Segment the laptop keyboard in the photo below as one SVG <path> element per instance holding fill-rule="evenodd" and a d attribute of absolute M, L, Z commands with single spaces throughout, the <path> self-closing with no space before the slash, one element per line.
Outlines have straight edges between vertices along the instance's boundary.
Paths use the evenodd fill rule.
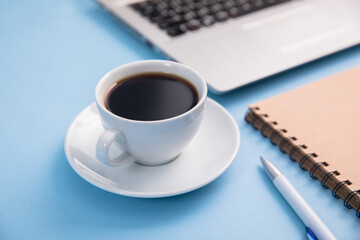
<path fill-rule="evenodd" d="M 149 0 L 142 2 L 129 5 L 133 8 L 133 9 L 165 31 L 166 31 L 168 35 L 173 37 L 181 35 L 187 32 L 210 26 L 217 23 L 226 21 L 230 19 L 235 18 L 269 7 L 282 3 L 290 1 L 291 0 Z"/>

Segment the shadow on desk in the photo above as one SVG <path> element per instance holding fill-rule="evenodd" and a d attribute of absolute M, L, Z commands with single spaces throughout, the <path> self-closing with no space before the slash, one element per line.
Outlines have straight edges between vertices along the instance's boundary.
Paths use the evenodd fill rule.
<path fill-rule="evenodd" d="M 221 179 L 227 176 L 225 174 L 210 184 L 192 192 L 172 197 L 147 199 L 127 197 L 114 194 L 100 189 L 92 185 L 85 181 L 73 171 L 67 160 L 63 149 L 60 149 L 54 161 L 52 172 L 53 172 L 52 187 L 56 193 L 51 195 L 59 197 L 53 201 L 56 216 L 58 222 L 63 222 L 65 228 L 69 225 L 73 228 L 85 228 L 100 227 L 105 229 L 112 228 L 150 228 L 156 225 L 162 225 L 166 226 L 175 222 L 180 222 L 189 215 L 196 214 L 202 212 L 204 207 L 208 207 L 212 204 L 204 204 L 217 195 L 222 183 Z"/>

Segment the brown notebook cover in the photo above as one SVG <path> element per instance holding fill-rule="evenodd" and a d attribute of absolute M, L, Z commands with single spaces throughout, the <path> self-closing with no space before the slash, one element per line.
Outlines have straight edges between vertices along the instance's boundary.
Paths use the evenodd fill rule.
<path fill-rule="evenodd" d="M 343 199 L 346 207 L 355 209 L 356 215 L 360 218 L 360 97 L 360 66 L 346 71 L 257 103 L 250 105 L 245 119 L 250 123 L 274 144 L 279 146 L 280 150 L 287 153 L 292 161 L 298 162 L 301 169 L 309 171 L 311 177 L 320 181 L 322 186 L 331 190 L 334 197 Z"/>

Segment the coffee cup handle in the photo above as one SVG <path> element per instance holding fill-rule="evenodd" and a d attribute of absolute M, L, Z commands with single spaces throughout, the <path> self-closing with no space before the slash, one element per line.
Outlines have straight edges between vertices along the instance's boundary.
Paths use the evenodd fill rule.
<path fill-rule="evenodd" d="M 103 163 L 108 166 L 114 167 L 122 165 L 131 162 L 135 161 L 134 157 L 129 154 L 125 151 L 121 154 L 115 158 L 111 159 L 109 155 L 110 146 L 116 141 L 122 145 L 125 143 L 125 137 L 121 131 L 113 130 L 105 130 L 101 135 L 98 140 L 96 147 L 96 155 L 99 160 Z"/>

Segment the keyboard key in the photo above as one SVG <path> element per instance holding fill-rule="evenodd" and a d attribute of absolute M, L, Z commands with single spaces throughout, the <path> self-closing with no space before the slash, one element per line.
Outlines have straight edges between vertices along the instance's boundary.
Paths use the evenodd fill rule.
<path fill-rule="evenodd" d="M 154 16 L 150 17 L 150 20 L 155 23 L 158 23 L 166 21 L 166 17 L 159 15 L 158 16 Z"/>
<path fill-rule="evenodd" d="M 199 2 L 195 2 L 195 10 L 199 10 L 205 7 L 206 7 L 203 3 Z"/>
<path fill-rule="evenodd" d="M 166 29 L 171 28 L 175 26 L 180 25 L 182 23 L 186 22 L 181 16 L 177 15 L 168 19 L 166 19 L 166 21 L 159 23 L 159 27 L 162 29 Z"/>
<path fill-rule="evenodd" d="M 182 13 L 185 14 L 191 11 L 191 9 L 187 6 L 182 6 Z"/>
<path fill-rule="evenodd" d="M 189 21 L 196 18 L 197 14 L 196 16 L 196 13 L 191 11 L 192 12 L 189 12 L 184 15 L 184 19 L 187 21 Z"/>
<path fill-rule="evenodd" d="M 234 18 L 275 5 L 290 1 L 292 0 L 148 0 L 146 1 L 137 3 L 130 5 L 131 8 L 155 24 L 157 24 L 159 28 L 167 32 L 168 35 L 173 37 L 181 35 L 189 31 L 193 31 L 203 27 L 207 27 L 217 22 L 222 22 L 226 21 L 230 18 Z"/>
<path fill-rule="evenodd" d="M 227 12 L 223 11 L 221 11 L 215 14 L 215 18 L 218 22 L 222 22 L 227 20 L 229 18 L 229 14 L 228 16 Z"/>
<path fill-rule="evenodd" d="M 236 4 L 235 1 L 231 0 L 227 1 L 226 0 L 223 4 L 223 9 L 227 9 L 225 10 L 233 8 Z"/>
<path fill-rule="evenodd" d="M 199 17 L 203 17 L 209 14 L 210 12 L 209 8 L 205 7 L 197 11 L 197 14 Z"/>
<path fill-rule="evenodd" d="M 183 3 L 179 0 L 173 0 L 170 2 L 170 6 L 173 8 L 178 7 L 176 6 L 181 6 L 182 4 Z"/>
<path fill-rule="evenodd" d="M 244 4 L 249 2 L 249 0 L 235 0 L 235 2 L 236 2 L 238 6 L 240 6 Z"/>
<path fill-rule="evenodd" d="M 240 12 L 238 8 L 234 7 L 228 10 L 228 12 L 229 16 L 233 18 L 235 18 L 239 16 L 240 16 Z"/>
<path fill-rule="evenodd" d="M 240 9 L 245 12 L 250 12 L 248 11 L 252 10 L 252 5 L 250 3 L 246 3 L 242 5 L 241 4 Z"/>
<path fill-rule="evenodd" d="M 211 11 L 214 15 L 215 14 L 220 11 L 222 10 L 222 8 L 221 4 L 216 4 L 211 7 Z"/>
<path fill-rule="evenodd" d="M 167 11 L 167 16 L 169 17 L 173 17 L 177 15 L 179 15 L 172 9 L 171 9 Z"/>
<path fill-rule="evenodd" d="M 157 5 L 155 6 L 157 7 L 155 7 L 158 12 L 161 12 L 167 9 L 168 9 L 168 4 L 165 2 L 163 2 Z"/>
<path fill-rule="evenodd" d="M 266 5 L 265 1 L 261 0 L 256 0 L 253 4 L 256 8 L 257 9 L 259 10 L 265 7 L 266 7 Z"/>
<path fill-rule="evenodd" d="M 202 26 L 201 25 L 200 21 L 193 19 L 186 23 L 187 28 L 191 31 L 193 31 L 198 29 Z"/>
<path fill-rule="evenodd" d="M 214 24 L 215 22 L 215 21 L 214 17 L 210 16 L 206 16 L 202 18 L 201 21 L 201 22 L 203 26 L 209 26 Z"/>
<path fill-rule="evenodd" d="M 180 26 L 176 26 L 172 28 L 169 28 L 167 31 L 168 34 L 173 37 L 178 36 L 185 33 L 186 31 L 186 27 L 182 26 L 184 25 L 178 25 Z"/>

